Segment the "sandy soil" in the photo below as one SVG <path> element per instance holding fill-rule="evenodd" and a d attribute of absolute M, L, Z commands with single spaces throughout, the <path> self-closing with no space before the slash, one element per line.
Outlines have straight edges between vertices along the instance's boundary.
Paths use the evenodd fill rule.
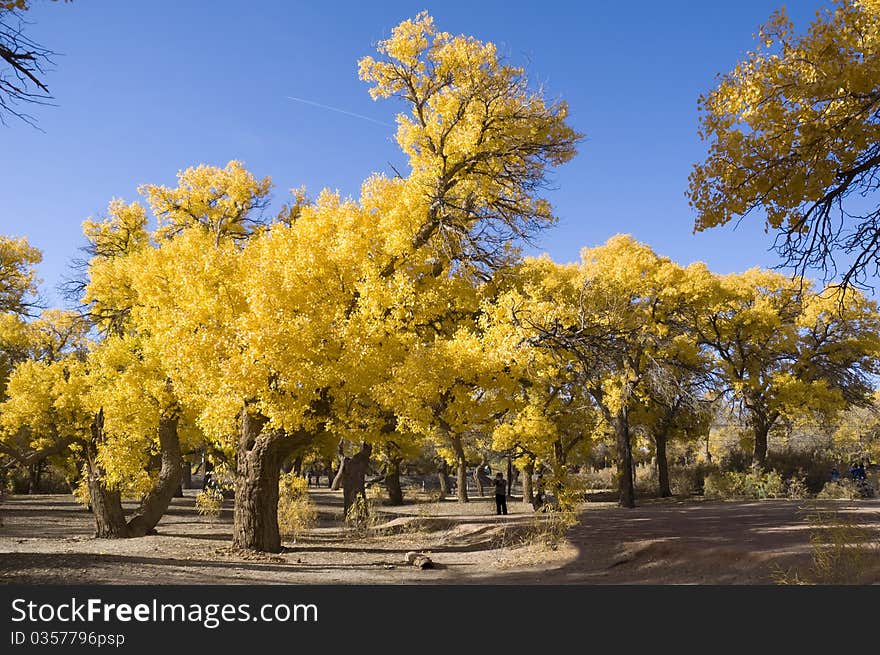
<path fill-rule="evenodd" d="M 554 549 L 533 535 L 544 515 L 534 515 L 529 506 L 511 501 L 511 515 L 496 517 L 491 500 L 478 498 L 469 504 L 414 502 L 398 508 L 380 508 L 381 515 L 367 534 L 356 533 L 341 525 L 341 493 L 315 489 L 310 492 L 319 509 L 319 525 L 276 555 L 243 553 L 231 550 L 231 504 L 213 521 L 195 513 L 193 490 L 175 501 L 153 536 L 124 540 L 94 540 L 92 517 L 68 496 L 11 496 L 0 507 L 0 583 L 139 584 L 600 584 L 764 584 L 776 581 L 779 571 L 807 570 L 810 560 L 810 507 L 799 501 L 717 502 L 664 500 L 646 501 L 635 510 L 623 510 L 608 502 L 586 502 L 578 524 L 568 532 L 566 541 Z M 880 500 L 822 502 L 821 507 L 838 512 L 867 527 L 880 541 Z M 403 562 L 406 551 L 426 552 L 438 566 L 420 571 Z M 880 582 L 880 556 L 868 574 L 868 581 Z"/>

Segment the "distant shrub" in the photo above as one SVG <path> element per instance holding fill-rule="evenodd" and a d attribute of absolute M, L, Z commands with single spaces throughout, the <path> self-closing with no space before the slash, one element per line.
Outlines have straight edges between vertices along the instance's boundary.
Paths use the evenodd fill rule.
<path fill-rule="evenodd" d="M 790 480 L 794 478 L 800 478 L 807 489 L 807 494 L 814 494 L 819 492 L 828 479 L 835 462 L 827 453 L 786 449 L 786 450 L 768 452 L 765 467 L 780 474 L 784 480 Z M 751 453 L 738 449 L 727 452 L 721 459 L 720 464 L 721 471 L 730 472 L 747 473 L 751 470 L 753 457 Z"/>
<path fill-rule="evenodd" d="M 634 466 L 634 488 L 636 493 L 640 495 L 655 495 L 658 491 L 659 485 L 656 467 L 648 465 Z"/>
<path fill-rule="evenodd" d="M 279 486 L 278 519 L 279 528 L 281 535 L 295 538 L 314 525 L 317 517 L 317 512 L 308 494 L 308 487 L 306 479 L 293 473 L 281 474 Z"/>
<path fill-rule="evenodd" d="M 724 471 L 729 471 L 745 473 L 751 468 L 753 458 L 751 453 L 736 448 L 727 452 L 721 457 L 720 464 L 720 469 Z"/>
<path fill-rule="evenodd" d="M 861 497 L 860 491 L 854 483 L 850 480 L 842 480 L 838 482 L 827 482 L 817 495 L 817 499 L 842 499 L 853 500 Z"/>
<path fill-rule="evenodd" d="M 782 476 L 776 471 L 763 472 L 755 467 L 745 472 L 728 471 L 724 472 L 717 471 L 708 475 L 705 481 L 704 493 L 707 497 L 724 499 L 731 498 L 747 498 L 762 499 L 783 497 L 786 493 L 786 488 Z"/>
<path fill-rule="evenodd" d="M 708 498 L 729 498 L 734 497 L 736 484 L 736 474 L 732 472 L 714 472 L 707 477 L 704 484 L 704 495 Z"/>
<path fill-rule="evenodd" d="M 705 493 L 705 483 L 709 475 L 718 471 L 718 467 L 714 464 L 706 462 L 699 462 L 693 465 L 685 467 L 681 467 L 675 466 L 670 468 L 670 484 L 671 490 L 674 495 L 701 495 Z"/>
<path fill-rule="evenodd" d="M 7 478 L 7 484 L 11 493 L 16 494 L 41 493 L 54 494 L 70 493 L 71 487 L 66 476 L 68 472 L 59 467 L 52 465 L 48 465 L 41 471 L 37 488 L 31 490 L 31 481 L 28 469 L 22 466 L 13 469 Z"/>
<path fill-rule="evenodd" d="M 617 486 L 616 477 L 616 469 L 612 466 L 595 471 L 582 474 L 583 483 L 585 489 L 590 490 L 613 489 Z"/>
<path fill-rule="evenodd" d="M 195 504 L 197 512 L 201 515 L 207 517 L 213 521 L 220 515 L 224 498 L 222 491 L 216 488 L 210 487 L 199 492 L 196 496 Z"/>
<path fill-rule="evenodd" d="M 793 499 L 805 499 L 810 496 L 810 492 L 804 478 L 795 476 L 789 479 L 786 484 L 786 497 Z"/>
<path fill-rule="evenodd" d="M 706 476 L 710 473 L 719 469 L 716 465 L 704 462 L 700 462 L 692 465 L 671 465 L 668 469 L 670 492 L 675 496 L 686 496 L 702 494 Z M 656 466 L 637 466 L 635 472 L 635 490 L 638 495 L 658 495 L 660 490 L 659 477 Z"/>
<path fill-rule="evenodd" d="M 767 468 L 777 471 L 786 479 L 790 479 L 794 477 L 801 477 L 810 493 L 814 494 L 818 493 L 829 478 L 831 470 L 836 463 L 828 454 L 806 451 L 784 450 L 778 452 L 772 451 L 768 454 L 766 462 Z"/>

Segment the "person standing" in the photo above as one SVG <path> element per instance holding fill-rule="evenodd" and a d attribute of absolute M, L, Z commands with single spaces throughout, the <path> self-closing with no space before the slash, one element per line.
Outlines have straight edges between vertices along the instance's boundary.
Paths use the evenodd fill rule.
<path fill-rule="evenodd" d="M 501 472 L 498 472 L 492 482 L 493 482 L 495 489 L 496 515 L 507 514 L 506 494 L 507 488 L 506 482 Z"/>

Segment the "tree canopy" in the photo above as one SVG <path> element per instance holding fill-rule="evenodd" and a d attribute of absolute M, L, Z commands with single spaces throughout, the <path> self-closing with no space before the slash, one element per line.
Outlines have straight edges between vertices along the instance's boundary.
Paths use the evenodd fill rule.
<path fill-rule="evenodd" d="M 758 44 L 733 70 L 723 75 L 716 88 L 700 99 L 700 136 L 709 142 L 708 158 L 696 165 L 690 177 L 689 198 L 697 213 L 695 229 L 699 231 L 728 223 L 750 213 L 759 212 L 776 235 L 775 245 L 785 263 L 801 274 L 814 267 L 831 276 L 839 274 L 844 285 L 869 283 L 880 271 L 880 206 L 877 195 L 880 184 L 880 9 L 875 0 L 836 0 L 834 7 L 819 15 L 805 32 L 799 35 L 783 9 L 774 14 L 757 35 Z"/>

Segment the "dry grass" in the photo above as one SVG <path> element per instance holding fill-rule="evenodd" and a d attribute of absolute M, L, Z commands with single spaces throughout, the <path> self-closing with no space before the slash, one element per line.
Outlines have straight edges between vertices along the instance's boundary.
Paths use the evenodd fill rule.
<path fill-rule="evenodd" d="M 876 579 L 880 570 L 880 549 L 877 542 L 878 536 L 875 530 L 861 524 L 837 509 L 824 509 L 814 504 L 808 508 L 808 522 L 810 529 L 811 564 L 803 571 L 796 570 L 776 571 L 776 583 L 783 584 L 855 585 L 868 583 Z"/>

